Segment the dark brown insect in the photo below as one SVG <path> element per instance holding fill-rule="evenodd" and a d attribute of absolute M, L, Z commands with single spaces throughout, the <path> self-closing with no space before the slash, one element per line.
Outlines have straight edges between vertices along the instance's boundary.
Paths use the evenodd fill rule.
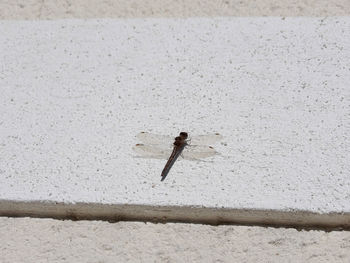
<path fill-rule="evenodd" d="M 163 181 L 166 177 L 170 170 L 172 166 L 180 155 L 183 150 L 187 144 L 186 139 L 188 138 L 188 134 L 185 132 L 181 132 L 177 138 L 176 136 L 174 143 L 173 142 L 174 147 L 172 153 L 167 162 L 161 174 L 161 181 Z"/>

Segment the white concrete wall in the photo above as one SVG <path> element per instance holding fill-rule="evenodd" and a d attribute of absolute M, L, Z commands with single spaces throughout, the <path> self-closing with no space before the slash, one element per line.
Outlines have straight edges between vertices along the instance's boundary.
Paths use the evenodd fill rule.
<path fill-rule="evenodd" d="M 350 241 L 349 232 L 343 231 L 334 231 L 329 233 L 322 231 L 297 231 L 293 229 L 252 227 L 244 226 L 225 226 L 215 227 L 202 225 L 180 224 L 150 224 L 126 222 L 114 223 L 87 221 L 74 222 L 45 219 L 32 219 L 0 218 L 0 262 L 92 262 L 139 261 L 169 261 L 186 262 L 199 261 L 210 262 L 217 261 L 232 262 L 232 260 L 254 262 L 258 260 L 266 262 L 278 262 L 282 261 L 297 262 L 349 262 Z M 73 17 L 86 18 L 101 17 L 198 16 L 222 16 L 226 15 L 243 16 L 248 15 L 252 16 L 267 15 L 298 16 L 350 15 L 349 1 L 340 1 L 334 4 L 328 1 L 270 2 L 222 2 L 213 4 L 213 2 L 201 3 L 189 1 L 179 2 L 133 2 L 121 1 L 108 6 L 103 2 L 65 2 L 65 4 L 58 4 L 53 1 L 26 1 L 14 3 L 10 1 L 1 1 L 0 6 L 0 18 L 5 19 L 51 19 Z"/>
<path fill-rule="evenodd" d="M 219 18 L 96 20 L 8 21 L 0 23 L 4 33 L 0 38 L 1 58 L 5 65 L 0 82 L 2 94 L 0 99 L 1 125 L 0 142 L 2 146 L 0 169 L 5 176 L 0 187 L 0 215 L 3 210 L 2 201 L 42 202 L 43 206 L 38 213 L 43 216 L 47 202 L 54 202 L 51 208 L 60 208 L 55 203 L 84 204 L 92 211 L 84 211 L 98 216 L 96 204 L 109 205 L 103 215 L 109 217 L 119 216 L 112 208 L 119 205 L 122 214 L 128 217 L 123 205 L 148 206 L 141 213 L 151 218 L 222 222 L 234 222 L 257 223 L 261 222 L 335 226 L 346 225 L 350 218 L 350 204 L 347 199 L 350 179 L 343 175 L 350 173 L 350 165 L 347 158 L 348 142 L 346 119 L 350 60 L 350 34 L 346 33 L 350 25 L 346 18 L 247 18 Z M 137 141 L 134 135 L 143 130 L 170 135 L 168 146 L 181 129 L 192 135 L 219 132 L 224 136 L 219 143 L 211 144 L 220 153 L 203 161 L 178 160 L 163 183 L 159 179 L 165 160 L 139 159 L 131 148 Z M 79 207 L 59 206 L 81 218 Z M 189 208 L 185 214 L 181 207 L 202 207 L 193 212 Z M 129 217 L 138 218 L 135 206 L 134 211 Z M 148 207 L 160 207 L 159 212 Z M 324 216 L 327 220 L 316 221 Z"/>

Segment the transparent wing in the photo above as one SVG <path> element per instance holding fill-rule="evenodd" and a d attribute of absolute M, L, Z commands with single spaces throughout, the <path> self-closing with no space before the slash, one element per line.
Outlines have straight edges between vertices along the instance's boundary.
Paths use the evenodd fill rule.
<path fill-rule="evenodd" d="M 197 160 L 213 156 L 217 154 L 217 153 L 213 147 L 202 145 L 191 145 L 187 146 L 186 146 L 182 153 L 182 155 L 185 159 L 190 160 Z"/>
<path fill-rule="evenodd" d="M 164 135 L 153 134 L 151 133 L 145 132 L 141 132 L 135 136 L 141 141 L 146 144 L 158 144 L 171 145 L 174 141 L 175 137 Z"/>
<path fill-rule="evenodd" d="M 174 137 L 170 136 L 154 134 L 146 132 L 142 132 L 135 136 L 145 144 L 138 144 L 133 147 L 133 150 L 137 153 L 139 157 L 165 159 L 169 158 L 173 149 L 173 145 Z M 194 136 L 188 141 L 189 145 L 185 147 L 182 155 L 185 159 L 192 160 L 197 160 L 213 156 L 217 153 L 213 147 L 207 146 L 215 143 L 223 138 L 223 136 L 217 133 L 213 134 Z"/>
<path fill-rule="evenodd" d="M 172 149 L 173 148 L 160 145 L 150 145 L 140 144 L 136 144 L 133 148 L 133 149 L 139 156 L 140 157 L 150 158 L 161 159 L 168 159 L 170 156 L 172 152 Z"/>
<path fill-rule="evenodd" d="M 136 137 L 141 141 L 146 144 L 172 144 L 175 138 L 175 137 L 171 136 L 155 134 L 146 132 L 140 132 Z M 190 137 L 190 143 L 194 145 L 208 145 L 213 144 L 219 141 L 224 137 L 218 133 L 212 133 L 214 134 L 200 135 Z"/>
<path fill-rule="evenodd" d="M 218 133 L 213 133 L 215 134 L 201 135 L 190 137 L 190 143 L 194 145 L 209 145 L 214 144 L 219 141 L 224 137 Z"/>

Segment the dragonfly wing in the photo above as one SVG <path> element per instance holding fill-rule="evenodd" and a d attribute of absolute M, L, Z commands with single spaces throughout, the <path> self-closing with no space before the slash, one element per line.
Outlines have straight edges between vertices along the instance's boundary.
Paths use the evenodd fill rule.
<path fill-rule="evenodd" d="M 135 136 L 141 141 L 146 144 L 163 144 L 168 145 L 173 143 L 174 139 L 174 137 L 163 135 L 154 134 L 146 132 L 141 132 Z"/>
<path fill-rule="evenodd" d="M 134 152 L 135 152 L 141 157 L 151 158 L 160 159 L 168 159 L 171 154 L 172 150 L 170 147 L 166 147 L 159 145 L 150 145 L 140 144 L 136 144 L 133 148 Z"/>
<path fill-rule="evenodd" d="M 192 160 L 197 160 L 213 156 L 217 153 L 213 147 L 202 145 L 193 145 L 189 146 L 188 146 L 184 149 L 182 154 L 185 159 Z"/>
<path fill-rule="evenodd" d="M 213 133 L 215 134 L 202 135 L 194 136 L 190 139 L 190 143 L 196 145 L 209 145 L 214 144 L 219 141 L 224 137 L 218 133 Z"/>

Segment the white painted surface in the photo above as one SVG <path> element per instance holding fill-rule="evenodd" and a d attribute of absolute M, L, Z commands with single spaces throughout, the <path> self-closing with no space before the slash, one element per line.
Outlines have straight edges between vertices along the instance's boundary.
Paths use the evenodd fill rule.
<path fill-rule="evenodd" d="M 320 212 L 350 212 L 349 145 L 349 87 L 350 47 L 349 20 L 345 18 L 318 19 L 314 18 L 228 18 L 175 20 L 158 19 L 140 20 L 107 20 L 91 21 L 71 20 L 48 22 L 1 22 L 0 42 L 2 67 L 0 79 L 0 120 L 1 172 L 0 199 L 7 200 L 118 203 L 156 205 L 189 205 L 215 207 L 289 210 L 293 209 Z M 221 144 L 214 146 L 222 155 L 205 162 L 180 161 L 175 164 L 166 181 L 159 182 L 164 161 L 134 158 L 130 147 L 137 142 L 133 136 L 142 130 L 174 135 L 183 130 L 195 134 L 220 131 L 225 137 Z"/>

